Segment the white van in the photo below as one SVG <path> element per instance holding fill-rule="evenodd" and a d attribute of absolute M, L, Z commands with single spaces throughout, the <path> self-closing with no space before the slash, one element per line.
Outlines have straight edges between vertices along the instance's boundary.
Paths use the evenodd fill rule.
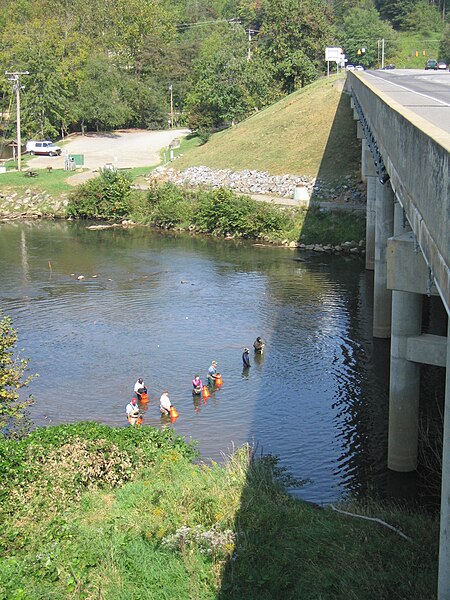
<path fill-rule="evenodd" d="M 61 148 L 50 141 L 28 141 L 26 145 L 26 151 L 30 153 L 30 155 L 40 155 L 57 156 L 61 155 Z"/>

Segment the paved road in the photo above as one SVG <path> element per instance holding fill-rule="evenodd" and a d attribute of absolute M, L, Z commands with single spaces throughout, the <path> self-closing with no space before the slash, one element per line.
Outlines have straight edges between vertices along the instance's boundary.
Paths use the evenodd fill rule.
<path fill-rule="evenodd" d="M 446 132 L 450 134 L 450 71 L 430 71 L 411 69 L 396 69 L 391 71 L 367 71 L 361 74 L 369 82 L 374 85 L 382 92 L 403 106 Z"/>
<path fill-rule="evenodd" d="M 184 130 L 153 131 L 141 130 L 121 130 L 114 132 L 71 136 L 63 146 L 63 155 L 59 157 L 49 157 L 45 156 L 32 158 L 28 163 L 29 167 L 33 169 L 44 169 L 50 166 L 59 169 L 64 168 L 64 154 L 84 154 L 84 167 L 92 173 L 108 163 L 112 163 L 116 168 L 144 167 L 160 163 L 160 151 L 167 147 L 173 139 L 185 136 L 190 131 Z M 89 177 L 89 175 L 81 173 L 73 176 L 71 183 L 77 184 Z"/>

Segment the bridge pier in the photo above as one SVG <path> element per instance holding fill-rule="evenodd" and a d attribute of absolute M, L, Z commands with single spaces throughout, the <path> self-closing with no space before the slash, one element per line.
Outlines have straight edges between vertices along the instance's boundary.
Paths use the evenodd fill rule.
<path fill-rule="evenodd" d="M 394 193 L 389 181 L 383 185 L 379 180 L 376 180 L 375 233 L 374 276 L 374 298 L 373 321 L 373 336 L 379 338 L 389 338 L 391 334 L 391 307 L 392 295 L 391 290 L 387 288 L 387 240 L 393 235 L 394 205 Z"/>
<path fill-rule="evenodd" d="M 376 209 L 376 171 L 374 161 L 366 140 L 363 136 L 362 141 L 361 166 L 361 179 L 366 182 L 366 195 L 367 199 L 366 214 L 366 243 L 365 266 L 366 270 L 374 270 L 375 250 L 375 227 L 376 217 L 375 213 Z"/>

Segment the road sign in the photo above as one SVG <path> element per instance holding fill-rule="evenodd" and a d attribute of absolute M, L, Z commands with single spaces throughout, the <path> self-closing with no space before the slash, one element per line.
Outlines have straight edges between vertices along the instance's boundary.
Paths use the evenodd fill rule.
<path fill-rule="evenodd" d="M 325 50 L 325 60 L 327 61 L 331 61 L 340 62 L 342 59 L 343 52 L 342 48 L 338 47 L 326 47 Z"/>

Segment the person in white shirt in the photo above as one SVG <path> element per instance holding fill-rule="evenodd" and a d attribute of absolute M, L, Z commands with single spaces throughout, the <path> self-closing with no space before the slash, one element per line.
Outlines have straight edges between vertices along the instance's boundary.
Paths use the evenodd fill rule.
<path fill-rule="evenodd" d="M 141 394 L 143 393 L 147 393 L 147 388 L 145 385 L 143 378 L 139 378 L 136 382 L 134 386 L 134 391 L 137 395 L 137 399 L 140 400 L 141 398 Z"/>
<path fill-rule="evenodd" d="M 131 426 L 136 424 L 139 417 L 139 409 L 136 398 L 133 397 L 126 407 L 126 413 L 128 422 Z"/>
<path fill-rule="evenodd" d="M 162 394 L 160 398 L 160 411 L 162 415 L 169 415 L 170 413 L 170 409 L 172 405 L 168 395 L 169 392 L 166 389 Z"/>

